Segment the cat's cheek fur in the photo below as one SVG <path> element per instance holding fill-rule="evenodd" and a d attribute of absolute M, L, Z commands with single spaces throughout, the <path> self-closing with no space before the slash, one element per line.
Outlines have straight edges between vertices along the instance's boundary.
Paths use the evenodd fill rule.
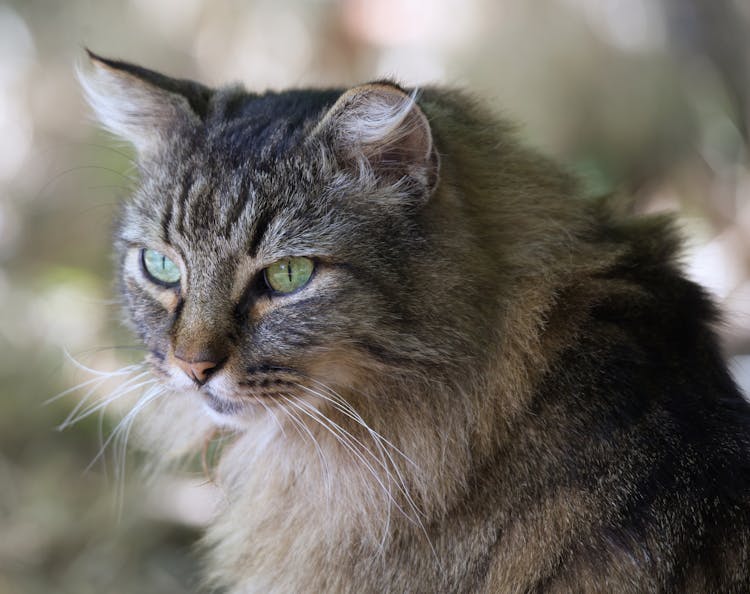
<path fill-rule="evenodd" d="M 312 385 L 308 388 L 320 391 L 321 385 L 331 390 L 347 392 L 347 397 L 355 401 L 360 400 L 363 393 L 378 393 L 378 378 L 389 372 L 382 364 L 360 350 L 343 342 L 339 344 L 329 344 L 318 353 L 312 353 L 304 363 L 305 375 L 312 379 Z"/>

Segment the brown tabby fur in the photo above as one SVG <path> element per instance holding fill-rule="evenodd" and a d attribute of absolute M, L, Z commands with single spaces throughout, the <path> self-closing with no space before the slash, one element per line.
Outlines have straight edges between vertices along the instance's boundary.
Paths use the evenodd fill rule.
<path fill-rule="evenodd" d="M 684 278 L 676 262 L 678 243 L 667 219 L 633 217 L 615 201 L 583 199 L 575 181 L 553 163 L 519 146 L 508 128 L 463 93 L 430 87 L 415 95 L 386 81 L 343 90 L 253 94 L 237 88 L 216 90 L 92 55 L 92 72 L 81 77 L 94 109 L 106 127 L 137 147 L 142 183 L 124 207 L 117 236 L 122 292 L 130 322 L 151 352 L 150 364 L 171 392 L 156 400 L 144 433 L 155 438 L 167 458 L 198 448 L 218 421 L 233 434 L 216 472 L 225 499 L 206 536 L 209 581 L 215 588 L 244 592 L 750 592 L 749 411 L 720 358 L 714 333 L 715 311 L 700 288 Z M 287 255 L 314 258 L 317 270 L 308 285 L 289 296 L 270 295 L 262 280 L 262 268 Z M 178 288 L 158 287 L 144 278 L 137 253 L 154 248 L 181 265 L 184 277 Z M 194 385 L 175 365 L 176 352 L 221 362 L 204 386 Z"/>

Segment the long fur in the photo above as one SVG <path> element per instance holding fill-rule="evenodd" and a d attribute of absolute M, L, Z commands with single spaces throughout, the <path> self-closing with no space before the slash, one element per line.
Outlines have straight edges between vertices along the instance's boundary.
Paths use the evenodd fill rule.
<path fill-rule="evenodd" d="M 575 181 L 554 164 L 520 146 L 507 126 L 463 93 L 427 87 L 418 95 L 385 81 L 344 90 L 251 94 L 235 88 L 216 91 L 94 56 L 96 76 L 85 85 L 104 123 L 139 147 L 143 183 L 123 208 L 116 240 L 123 297 L 130 324 L 148 346 L 152 370 L 172 393 L 161 397 L 140 430 L 164 461 L 199 449 L 218 423 L 230 434 L 216 473 L 225 500 L 206 535 L 208 584 L 233 592 L 310 592 L 745 591 L 749 588 L 748 409 L 726 371 L 712 329 L 717 314 L 701 289 L 684 278 L 677 265 L 679 242 L 667 219 L 632 217 L 618 201 L 583 198 Z M 314 258 L 317 270 L 307 285 L 289 296 L 271 295 L 263 284 L 263 268 L 288 256 Z M 154 285 L 139 267 L 137 255 L 143 247 L 159 251 L 180 264 L 184 277 L 177 289 Z M 179 348 L 220 363 L 204 385 L 196 386 L 174 363 Z M 145 104 L 160 118 L 137 120 Z"/>

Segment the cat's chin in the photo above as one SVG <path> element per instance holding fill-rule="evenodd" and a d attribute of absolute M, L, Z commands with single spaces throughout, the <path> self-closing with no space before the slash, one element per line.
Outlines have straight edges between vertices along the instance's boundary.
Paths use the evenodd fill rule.
<path fill-rule="evenodd" d="M 238 410 L 233 412 L 226 406 L 234 404 L 212 396 L 208 396 L 205 394 L 201 394 L 202 402 L 205 410 L 208 416 L 217 427 L 230 429 L 241 430 L 248 428 L 250 424 L 250 418 L 252 411 Z"/>
<path fill-rule="evenodd" d="M 273 396 L 256 395 L 251 396 L 224 389 L 217 390 L 210 387 L 197 392 L 208 415 L 217 426 L 224 428 L 245 429 L 256 423 L 259 416 L 269 412 L 269 407 L 274 407 Z M 262 403 L 261 399 L 267 400 L 267 403 Z"/>
<path fill-rule="evenodd" d="M 174 370 L 168 374 L 167 384 L 176 392 L 189 393 L 195 398 L 199 399 L 203 409 L 211 420 L 217 427 L 235 429 L 244 429 L 250 426 L 252 420 L 257 420 L 259 413 L 263 410 L 255 398 L 249 398 L 242 394 L 235 383 L 222 375 L 218 375 L 202 388 L 198 388 L 181 373 Z"/>
<path fill-rule="evenodd" d="M 252 419 L 257 419 L 260 407 L 253 400 L 239 396 L 209 389 L 203 389 L 196 392 L 207 414 L 216 425 L 221 427 L 239 429 L 246 428 Z"/>
<path fill-rule="evenodd" d="M 251 406 L 250 403 L 239 400 L 234 398 L 230 399 L 217 395 L 209 391 L 202 391 L 200 394 L 205 405 L 214 413 L 223 417 L 231 417 L 242 416 L 246 409 Z"/>

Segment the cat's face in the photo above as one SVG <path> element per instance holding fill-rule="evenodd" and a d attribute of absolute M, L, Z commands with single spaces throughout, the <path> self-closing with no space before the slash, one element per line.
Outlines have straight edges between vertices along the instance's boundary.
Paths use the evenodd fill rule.
<path fill-rule="evenodd" d="M 358 376 L 377 364 L 378 348 L 384 349 L 383 325 L 400 315 L 390 290 L 397 267 L 409 266 L 397 253 L 373 253 L 372 245 L 397 238 L 411 242 L 418 239 L 417 230 L 376 212 L 360 212 L 351 205 L 353 186 L 325 189 L 333 182 L 320 164 L 300 160 L 266 173 L 250 167 L 227 171 L 204 154 L 194 153 L 173 168 L 166 168 L 139 191 L 138 199 L 125 205 L 119 236 L 122 283 L 131 320 L 150 351 L 152 364 L 174 389 L 199 389 L 209 407 L 223 415 L 253 414 L 251 407 L 272 402 L 275 395 L 304 396 L 305 389 L 315 389 L 312 379 L 337 387 L 358 384 Z"/>
<path fill-rule="evenodd" d="M 383 375 L 407 366 L 418 346 L 424 271 L 430 269 L 429 239 L 420 221 L 420 209 L 433 191 L 437 178 L 437 162 L 427 121 L 408 94 L 390 85 L 368 85 L 345 93 L 317 92 L 254 97 L 235 91 L 212 92 L 201 87 L 187 102 L 164 81 L 121 64 L 94 59 L 97 78 L 88 82 L 88 93 L 104 124 L 137 145 L 142 181 L 133 198 L 123 205 L 117 236 L 122 291 L 130 321 L 148 348 L 150 364 L 168 387 L 183 391 L 197 391 L 211 414 L 232 425 L 290 398 L 320 402 L 322 386 L 338 391 L 366 390 Z"/>

